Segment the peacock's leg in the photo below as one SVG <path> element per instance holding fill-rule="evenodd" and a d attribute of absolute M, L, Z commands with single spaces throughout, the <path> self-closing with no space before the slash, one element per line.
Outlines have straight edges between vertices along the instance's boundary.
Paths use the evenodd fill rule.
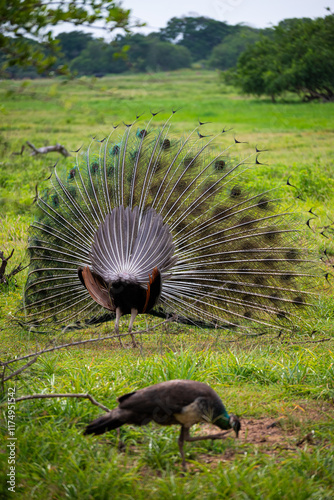
<path fill-rule="evenodd" d="M 119 335 L 119 323 L 122 313 L 121 315 L 121 310 L 118 306 L 118 308 L 116 308 L 116 317 L 115 324 L 114 326 L 116 335 Z M 117 337 L 119 338 L 120 346 L 123 347 L 124 347 L 123 343 L 121 339 L 121 337 Z"/>
<path fill-rule="evenodd" d="M 134 308 L 132 308 L 131 311 L 131 315 L 128 332 L 132 334 L 131 335 L 133 347 L 138 347 L 137 343 L 136 343 L 134 335 L 131 333 L 132 331 L 134 321 L 138 313 L 138 310 Z"/>

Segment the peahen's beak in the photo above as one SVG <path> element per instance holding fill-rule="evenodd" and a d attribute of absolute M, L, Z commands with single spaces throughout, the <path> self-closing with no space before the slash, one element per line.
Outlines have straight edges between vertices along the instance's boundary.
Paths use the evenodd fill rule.
<path fill-rule="evenodd" d="M 235 415 L 231 415 L 230 418 L 230 422 L 229 420 L 230 425 L 234 431 L 236 435 L 236 438 L 238 438 L 241 427 L 241 424 L 239 418 Z"/>

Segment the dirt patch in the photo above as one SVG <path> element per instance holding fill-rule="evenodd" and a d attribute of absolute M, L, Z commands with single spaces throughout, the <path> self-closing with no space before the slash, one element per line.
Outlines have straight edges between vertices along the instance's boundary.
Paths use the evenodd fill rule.
<path fill-rule="evenodd" d="M 222 462 L 227 462 L 233 460 L 236 455 L 242 455 L 246 453 L 255 453 L 256 450 L 267 455 L 274 456 L 280 455 L 284 452 L 290 455 L 298 452 L 301 448 L 310 450 L 317 445 L 317 441 L 308 424 L 308 431 L 303 428 L 306 423 L 310 424 L 326 420 L 334 417 L 334 409 L 333 404 L 325 402 L 321 402 L 321 406 L 316 402 L 307 402 L 301 401 L 292 405 L 291 411 L 284 415 L 273 418 L 243 418 L 241 422 L 242 428 L 240 432 L 238 441 L 234 441 L 235 438 L 232 430 L 226 437 L 231 443 L 231 447 L 227 447 L 219 456 L 215 453 L 198 454 L 196 458 L 197 463 L 210 464 L 210 468 L 215 466 Z M 202 435 L 207 434 L 212 434 L 213 430 L 212 426 L 204 424 L 198 433 Z M 196 465 L 190 465 L 190 470 L 197 471 Z"/>
<path fill-rule="evenodd" d="M 230 460 L 237 454 L 246 453 L 247 444 L 254 446 L 265 453 L 274 454 L 283 449 L 292 451 L 296 450 L 297 436 L 297 432 L 285 429 L 285 424 L 282 419 L 268 418 L 257 419 L 253 418 L 249 419 L 242 419 L 242 428 L 239 434 L 239 440 L 235 443 L 231 444 L 231 448 L 227 448 L 219 458 L 210 456 L 206 457 L 210 461 Z M 201 434 L 208 434 L 212 433 L 212 426 L 207 425 L 203 425 Z M 236 439 L 232 430 L 226 439 Z M 239 445 L 241 445 L 242 450 Z"/>

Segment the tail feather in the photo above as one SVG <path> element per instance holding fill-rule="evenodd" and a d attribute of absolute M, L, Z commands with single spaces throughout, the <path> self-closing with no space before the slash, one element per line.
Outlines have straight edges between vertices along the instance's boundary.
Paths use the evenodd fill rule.
<path fill-rule="evenodd" d="M 90 423 L 86 428 L 84 432 L 84 435 L 92 434 L 99 435 L 103 434 L 111 430 L 121 427 L 125 423 L 120 418 L 120 410 L 117 408 L 106 414 L 99 417 Z"/>
<path fill-rule="evenodd" d="M 261 193 L 251 193 L 246 182 L 253 182 L 253 168 L 258 165 L 257 150 L 239 161 L 232 151 L 244 146 L 237 141 L 224 142 L 228 135 L 225 131 L 209 139 L 197 134 L 197 128 L 183 139 L 175 139 L 170 132 L 170 118 L 158 129 L 153 128 L 152 119 L 136 133 L 134 125 L 128 125 L 122 137 L 116 137 L 118 130 L 102 141 L 93 140 L 86 151 L 80 150 L 69 171 L 56 173 L 37 204 L 39 208 L 38 220 L 31 226 L 29 246 L 31 261 L 25 293 L 25 312 L 28 321 L 63 324 L 79 318 L 85 322 L 85 317 L 99 317 L 103 312 L 78 279 L 78 269 L 89 267 L 109 283 L 113 276 L 134 274 L 142 287 L 147 287 L 153 271 L 156 267 L 162 278 L 160 299 L 155 309 L 166 314 L 176 314 L 185 321 L 221 327 L 237 327 L 244 333 L 261 327 L 269 331 L 290 330 L 300 308 L 308 304 L 320 275 L 317 256 L 305 248 L 301 231 L 303 220 L 283 208 L 280 194 L 274 188 Z"/>

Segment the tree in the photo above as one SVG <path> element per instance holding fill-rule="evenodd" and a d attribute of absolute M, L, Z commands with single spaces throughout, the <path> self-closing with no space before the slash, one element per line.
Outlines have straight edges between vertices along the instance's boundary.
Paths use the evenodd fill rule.
<path fill-rule="evenodd" d="M 187 48 L 182 46 L 176 45 L 172 43 L 160 41 L 159 33 L 151 33 L 146 36 L 139 34 L 132 34 L 124 37 L 120 36 L 116 37 L 115 44 L 121 54 L 127 48 L 127 61 L 128 69 L 135 72 L 156 71 L 164 71 L 175 70 L 180 68 L 189 67 L 191 63 L 191 55 Z"/>
<path fill-rule="evenodd" d="M 72 60 L 70 64 L 70 69 L 81 75 L 89 75 L 102 76 L 111 73 L 120 73 L 127 70 L 127 63 L 120 57 L 116 57 L 122 52 L 118 48 L 110 44 L 105 43 L 104 40 L 92 39 L 78 57 Z"/>
<path fill-rule="evenodd" d="M 308 18 L 284 20 L 271 30 L 271 35 L 264 37 L 259 41 L 246 49 L 239 58 L 236 71 L 226 73 L 225 79 L 239 86 L 243 92 L 258 95 L 270 95 L 273 100 L 279 95 L 286 91 L 297 93 L 305 100 L 320 99 L 330 101 L 334 100 L 334 14 L 313 20 Z"/>
<path fill-rule="evenodd" d="M 179 18 L 173 17 L 167 24 L 166 28 L 160 30 L 160 38 L 164 41 L 174 42 L 187 48 L 195 61 L 207 58 L 210 54 L 212 49 L 217 45 L 223 41 L 224 37 L 231 33 L 234 27 L 229 26 L 225 23 L 205 17 L 189 17 Z"/>
<path fill-rule="evenodd" d="M 224 38 L 223 42 L 213 48 L 209 62 L 209 66 L 222 70 L 225 70 L 236 66 L 238 58 L 243 51 L 250 45 L 258 41 L 260 31 L 246 26 L 241 26 L 233 33 L 228 35 Z"/>
<path fill-rule="evenodd" d="M 71 32 L 64 32 L 57 35 L 56 39 L 59 43 L 59 47 L 62 55 L 58 59 L 63 59 L 64 63 L 66 63 L 78 57 L 92 39 L 92 34 L 79 31 L 73 31 Z"/>
<path fill-rule="evenodd" d="M 52 28 L 63 23 L 70 23 L 76 26 L 92 26 L 99 21 L 104 28 L 110 31 L 116 28 L 129 29 L 129 17 L 130 11 L 121 8 L 117 0 L 109 0 L 105 2 L 101 0 L 56 0 L 51 2 L 47 0 L 0 0 L 0 50 L 4 58 L 3 69 L 16 65 L 23 66 L 35 66 L 40 73 L 52 67 L 56 61 L 55 54 L 59 45 L 52 35 Z M 31 40 L 41 42 L 43 46 L 31 44 Z"/>
<path fill-rule="evenodd" d="M 191 63 L 191 56 L 189 51 L 186 47 L 174 45 L 170 43 L 160 41 L 156 43 L 151 43 L 149 49 L 146 60 L 146 70 L 151 69 L 155 71 L 166 71 L 175 70 L 180 68 L 189 67 Z"/>

